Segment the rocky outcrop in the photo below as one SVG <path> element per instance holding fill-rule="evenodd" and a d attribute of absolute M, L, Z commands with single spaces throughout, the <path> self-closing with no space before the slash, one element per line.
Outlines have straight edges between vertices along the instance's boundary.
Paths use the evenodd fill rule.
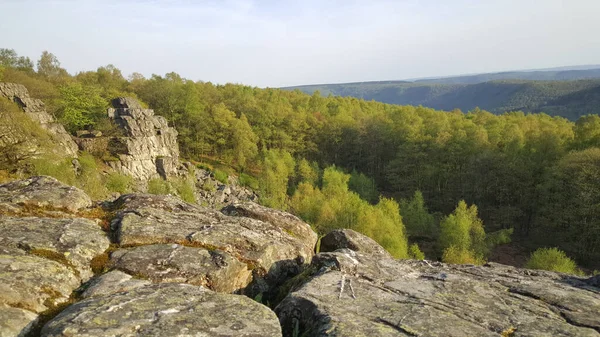
<path fill-rule="evenodd" d="M 392 258 L 391 254 L 385 250 L 385 249 L 372 239 L 351 229 L 338 229 L 330 232 L 321 239 L 320 248 L 320 252 L 332 252 L 339 249 L 346 248 L 351 250 L 384 258 Z"/>
<path fill-rule="evenodd" d="M 317 237 L 309 225 L 290 215 L 256 206 L 256 212 L 263 212 L 262 220 L 245 217 L 229 216 L 211 209 L 186 203 L 174 197 L 137 194 L 123 196 L 115 201 L 115 208 L 120 209 L 111 225 L 115 241 L 129 250 L 117 253 L 114 263 L 119 269 L 126 271 L 135 266 L 135 270 L 155 280 L 161 280 L 160 272 L 164 274 L 164 280 L 174 280 L 204 285 L 215 290 L 230 291 L 245 288 L 246 293 L 267 293 L 289 277 L 299 273 L 312 256 Z M 199 261 L 199 265 L 187 266 L 184 260 L 176 262 L 178 254 L 192 256 Z M 118 260 L 127 256 L 132 260 L 126 264 Z M 244 263 L 242 268 L 236 261 Z M 230 283 L 226 286 L 223 279 Z"/>
<path fill-rule="evenodd" d="M 11 83 L 0 83 L 0 97 L 2 96 L 16 102 L 31 119 L 39 123 L 42 127 L 51 133 L 57 144 L 58 149 L 57 153 L 63 154 L 69 157 L 77 157 L 78 146 L 60 123 L 56 122 L 53 116 L 46 112 L 44 103 L 38 99 L 31 98 L 28 91 L 23 85 Z"/>
<path fill-rule="evenodd" d="M 311 269 L 313 273 L 305 284 L 285 298 L 275 310 L 280 319 L 285 336 L 301 335 L 320 336 L 527 336 L 600 336 L 600 289 L 594 287 L 586 280 L 564 274 L 520 269 L 496 264 L 482 266 L 450 265 L 434 262 L 387 259 L 346 249 L 318 254 L 313 259 Z"/>
<path fill-rule="evenodd" d="M 185 175 L 192 171 L 195 178 L 196 191 L 195 195 L 199 204 L 213 208 L 220 208 L 224 205 L 248 201 L 252 201 L 256 202 L 258 199 L 258 195 L 250 189 L 240 185 L 235 177 L 230 176 L 226 184 L 215 179 L 210 171 L 195 168 L 188 163 L 184 163 L 185 172 L 181 172 L 180 175 Z"/>
<path fill-rule="evenodd" d="M 19 180 L 0 185 L 0 212 L 16 214 L 27 212 L 28 208 L 43 209 L 50 211 L 63 211 L 76 212 L 84 208 L 90 207 L 92 204 L 90 197 L 81 190 L 77 188 L 63 184 L 54 178 L 46 176 L 37 176 L 23 180 Z"/>
<path fill-rule="evenodd" d="M 107 161 L 108 165 L 118 172 L 129 175 L 138 180 L 146 181 L 160 176 L 164 178 L 177 172 L 179 153 L 177 141 L 177 131 L 169 126 L 165 118 L 161 116 L 155 116 L 153 109 L 143 109 L 139 103 L 133 98 L 122 97 L 112 100 L 113 108 L 108 110 L 108 115 L 124 132 L 124 137 L 112 137 L 107 143 L 111 153 L 119 160 Z"/>
<path fill-rule="evenodd" d="M 216 293 L 205 288 L 186 284 L 157 284 L 136 288 L 126 292 L 115 293 L 111 295 L 83 300 L 69 307 L 44 326 L 40 335 L 47 337 L 72 336 L 91 337 L 132 336 L 201 336 L 213 337 L 228 336 L 281 336 L 281 330 L 276 316 L 269 308 L 260 304 L 245 296 Z"/>

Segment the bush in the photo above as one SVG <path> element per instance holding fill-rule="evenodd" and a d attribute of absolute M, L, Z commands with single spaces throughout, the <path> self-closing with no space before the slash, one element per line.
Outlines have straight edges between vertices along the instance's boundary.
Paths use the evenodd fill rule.
<path fill-rule="evenodd" d="M 538 269 L 573 274 L 581 274 L 581 271 L 577 267 L 576 263 L 571 259 L 562 251 L 556 248 L 540 248 L 533 252 L 530 258 L 526 264 L 526 268 L 534 269 Z"/>
<path fill-rule="evenodd" d="M 475 252 L 468 250 L 459 248 L 459 247 L 452 245 L 444 250 L 442 258 L 442 261 L 446 263 L 457 264 L 467 264 L 480 265 L 484 263 L 484 260 L 481 258 L 476 256 Z"/>
<path fill-rule="evenodd" d="M 191 182 L 184 178 L 180 178 L 172 181 L 172 184 L 180 198 L 185 201 L 189 203 L 196 203 L 196 200 L 194 192 L 194 188 Z"/>
<path fill-rule="evenodd" d="M 425 259 L 425 255 L 424 254 L 420 249 L 418 245 L 418 244 L 415 243 L 411 245 L 410 244 L 408 253 L 410 258 L 418 260 L 423 260 Z"/>
<path fill-rule="evenodd" d="M 218 169 L 215 169 L 213 173 L 215 179 L 220 182 L 224 184 L 227 184 L 228 182 L 228 174 L 225 172 Z"/>
<path fill-rule="evenodd" d="M 125 175 L 116 173 L 112 173 L 107 176 L 105 185 L 107 189 L 111 192 L 117 192 L 123 194 L 129 191 L 132 180 L 130 176 Z"/>
<path fill-rule="evenodd" d="M 239 182 L 241 186 L 249 187 L 250 188 L 254 190 L 258 190 L 259 188 L 259 183 L 257 179 L 247 174 L 243 173 L 241 173 L 239 177 Z"/>
<path fill-rule="evenodd" d="M 162 179 L 158 178 L 155 178 L 148 181 L 148 193 L 152 194 L 161 195 L 165 195 L 170 194 L 170 186 L 168 182 Z"/>

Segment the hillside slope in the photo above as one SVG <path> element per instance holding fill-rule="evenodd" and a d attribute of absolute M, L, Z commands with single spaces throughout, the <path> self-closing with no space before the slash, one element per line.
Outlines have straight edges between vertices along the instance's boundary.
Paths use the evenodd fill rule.
<path fill-rule="evenodd" d="M 288 88 L 311 94 L 318 90 L 322 95 L 348 96 L 394 104 L 405 105 L 421 105 L 437 109 L 448 110 L 459 109 L 463 111 L 469 111 L 477 107 L 498 114 L 508 111 L 542 112 L 575 120 L 583 115 L 600 113 L 600 105 L 596 104 L 600 99 L 600 79 L 564 81 L 541 81 L 511 80 L 491 81 L 473 84 L 452 84 L 420 82 L 408 82 L 400 81 L 313 85 Z"/>

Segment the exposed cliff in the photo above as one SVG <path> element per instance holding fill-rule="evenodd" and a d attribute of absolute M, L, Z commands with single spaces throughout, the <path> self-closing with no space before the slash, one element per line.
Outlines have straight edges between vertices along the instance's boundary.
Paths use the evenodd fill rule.
<path fill-rule="evenodd" d="M 51 133 L 57 146 L 53 149 L 56 153 L 71 157 L 77 157 L 78 146 L 72 139 L 61 124 L 56 121 L 53 116 L 46 112 L 45 105 L 41 100 L 30 97 L 28 91 L 23 85 L 11 83 L 0 83 L 0 96 L 8 99 L 16 103 L 20 106 L 24 113 L 28 115 L 31 119 L 39 123 L 41 127 L 45 129 Z M 17 134 L 15 137 L 19 137 Z"/>

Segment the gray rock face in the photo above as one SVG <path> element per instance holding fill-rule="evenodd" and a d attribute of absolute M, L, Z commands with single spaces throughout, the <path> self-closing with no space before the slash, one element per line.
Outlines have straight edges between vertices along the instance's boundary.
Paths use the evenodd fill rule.
<path fill-rule="evenodd" d="M 393 258 L 385 249 L 372 239 L 351 229 L 340 229 L 338 230 L 333 230 L 321 239 L 320 252 L 332 252 L 338 249 L 347 248 L 354 251 L 375 255 L 384 258 Z"/>
<path fill-rule="evenodd" d="M 4 214 L 13 214 L 21 217 L 0 216 L 0 336 L 20 336 L 29 332 L 35 325 L 39 315 L 69 301 L 73 291 L 92 276 L 90 265 L 92 259 L 106 250 L 110 244 L 106 235 L 94 221 L 74 217 L 73 213 L 91 205 L 91 199 L 80 190 L 63 184 L 52 178 L 46 177 L 34 177 L 29 179 L 11 182 L 0 186 L 0 211 Z M 47 214 L 54 217 L 24 217 L 32 212 Z"/>
<path fill-rule="evenodd" d="M 92 204 L 91 198 L 81 190 L 77 188 L 63 184 L 54 178 L 46 176 L 38 176 L 23 180 L 19 180 L 0 185 L 0 210 L 10 211 L 12 213 L 18 213 L 22 211 L 23 207 L 45 208 L 55 210 L 65 210 L 71 212 L 76 212 L 84 208 L 90 207 Z"/>
<path fill-rule="evenodd" d="M 162 282 L 185 283 L 204 286 L 215 291 L 229 293 L 245 288 L 251 281 L 251 273 L 246 264 L 239 261 L 229 254 L 218 250 L 210 250 L 183 246 L 175 244 L 163 244 L 161 245 L 150 245 L 118 250 L 111 255 L 111 266 L 136 276 L 149 279 L 155 282 Z"/>
<path fill-rule="evenodd" d="M 23 336 L 31 332 L 33 325 L 37 322 L 38 315 L 30 311 L 18 308 L 14 308 L 4 305 L 0 305 L 0 337 Z"/>
<path fill-rule="evenodd" d="M 81 298 L 86 298 L 110 295 L 119 292 L 132 290 L 133 289 L 151 284 L 151 281 L 136 279 L 130 275 L 117 270 L 114 270 L 96 277 L 86 285 L 86 288 L 81 295 Z"/>
<path fill-rule="evenodd" d="M 266 307 L 244 296 L 216 293 L 202 287 L 183 284 L 156 284 L 106 296 L 87 299 L 72 305 L 44 326 L 41 335 L 45 337 L 72 336 L 90 337 L 117 336 L 245 336 L 281 336 L 281 329 L 274 313 Z"/>
<path fill-rule="evenodd" d="M 189 247 L 202 248 L 211 251 L 219 250 L 227 253 L 247 265 L 248 269 L 252 270 L 254 281 L 262 280 L 266 282 L 253 291 L 262 292 L 284 280 L 290 275 L 297 274 L 313 255 L 313 249 L 307 241 L 316 241 L 316 234 L 312 233 L 305 237 L 295 236 L 295 233 L 304 233 L 311 228 L 305 223 L 296 221 L 283 225 L 283 217 L 279 221 L 268 222 L 245 217 L 236 217 L 228 216 L 214 210 L 185 203 L 173 197 L 144 195 L 125 195 L 114 203 L 123 210 L 118 213 L 111 226 L 115 234 L 115 239 L 122 247 L 159 244 L 178 244 Z M 272 218 L 276 219 L 282 214 L 274 213 Z"/>
<path fill-rule="evenodd" d="M 0 97 L 5 97 L 19 104 L 25 113 L 33 120 L 39 122 L 41 126 L 52 134 L 58 145 L 57 153 L 64 154 L 70 157 L 77 157 L 77 153 L 78 149 L 77 145 L 61 124 L 55 121 L 54 117 L 46 112 L 44 103 L 38 99 L 34 99 L 30 97 L 28 91 L 23 85 L 11 83 L 0 83 Z"/>
<path fill-rule="evenodd" d="M 142 109 L 141 105 L 134 98 L 122 97 L 113 100 L 114 108 L 108 109 L 108 115 L 125 131 L 125 137 L 115 137 L 114 141 L 121 145 L 113 147 L 113 154 L 118 155 L 119 161 L 111 161 L 106 163 L 117 171 L 131 176 L 136 179 L 146 181 L 160 176 L 165 177 L 176 173 L 179 157 L 179 153 L 177 141 L 177 131 L 173 128 L 169 127 L 166 120 L 161 116 L 155 116 L 152 109 Z"/>
<path fill-rule="evenodd" d="M 562 274 L 521 269 L 495 264 L 483 266 L 450 265 L 420 261 L 383 259 L 379 257 L 343 249 L 332 253 L 322 253 L 315 256 L 312 267 L 315 272 L 303 286 L 286 297 L 276 309 L 283 328 L 284 336 L 292 336 L 294 332 L 314 336 L 444 336 L 527 336 L 600 336 L 600 289 L 593 287 L 585 280 Z"/>
<path fill-rule="evenodd" d="M 180 175 L 185 175 L 192 171 L 195 177 L 196 193 L 195 192 L 198 203 L 208 207 L 220 209 L 225 205 L 249 201 L 258 201 L 258 195 L 250 189 L 239 185 L 238 181 L 233 177 L 229 177 L 227 184 L 224 184 L 213 177 L 209 171 L 201 169 L 196 169 L 184 163 L 184 167 L 187 166 L 186 171 L 180 172 Z"/>
<path fill-rule="evenodd" d="M 93 275 L 89 264 L 94 257 L 104 252 L 109 246 L 109 241 L 106 235 L 97 224 L 90 220 L 81 218 L 63 219 L 28 217 L 21 218 L 7 217 L 0 217 L 0 245 L 21 250 L 30 254 L 53 259 L 69 268 L 80 280 L 86 280 Z"/>

